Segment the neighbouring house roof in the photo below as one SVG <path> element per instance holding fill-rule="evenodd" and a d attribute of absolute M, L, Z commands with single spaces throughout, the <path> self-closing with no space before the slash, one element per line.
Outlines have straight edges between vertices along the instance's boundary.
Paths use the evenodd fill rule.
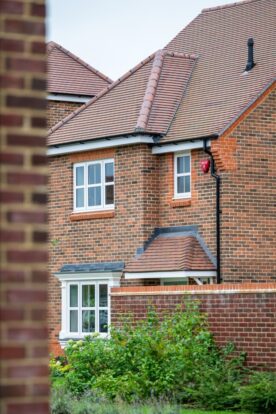
<path fill-rule="evenodd" d="M 168 129 L 171 121 L 177 109 L 195 63 L 197 57 L 181 53 L 171 53 L 167 51 L 158 51 L 139 64 L 121 78 L 105 89 L 96 97 L 70 115 L 52 128 L 49 140 L 49 145 L 72 142 L 79 140 L 85 141 L 101 137 L 131 134 L 144 131 L 157 134 L 164 134 Z"/>
<path fill-rule="evenodd" d="M 112 82 L 108 77 L 104 75 L 58 44 L 52 41 L 48 43 L 47 47 L 48 61 L 48 92 L 58 94 L 68 94 L 90 96 L 95 96 L 103 89 Z"/>
<path fill-rule="evenodd" d="M 125 271 L 129 273 L 148 272 L 185 271 L 198 271 L 215 270 L 215 266 L 212 262 L 205 249 L 194 232 L 187 231 L 171 232 L 165 232 L 158 235 L 151 241 L 146 249 L 143 253 L 136 257 L 126 264 Z"/>
<path fill-rule="evenodd" d="M 248 0 L 228 5 L 204 10 L 162 50 L 150 56 L 79 109 L 55 126 L 50 132 L 49 145 L 54 145 L 139 133 L 156 134 L 160 136 L 160 143 L 188 140 L 222 133 L 271 83 L 275 75 L 276 58 L 275 49 L 275 33 L 276 2 L 272 0 Z M 247 60 L 247 41 L 251 36 L 254 40 L 254 59 L 257 65 L 246 75 L 244 71 Z"/>

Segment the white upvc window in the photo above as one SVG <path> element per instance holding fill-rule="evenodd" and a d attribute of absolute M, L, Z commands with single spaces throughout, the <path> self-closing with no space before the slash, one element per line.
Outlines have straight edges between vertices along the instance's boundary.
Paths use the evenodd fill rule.
<path fill-rule="evenodd" d="M 67 310 L 67 316 L 66 320 L 67 322 L 66 331 L 70 337 L 81 337 L 93 333 L 108 334 L 109 316 L 109 311 L 108 284 L 103 282 L 87 282 L 69 282 L 67 288 L 67 301 L 68 305 Z"/>
<path fill-rule="evenodd" d="M 120 285 L 121 272 L 79 273 L 73 273 L 56 273 L 55 275 L 61 282 L 61 330 L 59 336 L 61 345 L 64 347 L 68 339 L 81 339 L 89 335 L 96 333 L 101 337 L 107 337 L 109 333 L 110 319 L 110 291 L 111 287 Z"/>
<path fill-rule="evenodd" d="M 174 199 L 188 198 L 192 197 L 191 196 L 191 155 L 189 151 L 184 153 L 176 153 L 174 157 Z"/>
<path fill-rule="evenodd" d="M 104 160 L 99 160 L 91 162 L 80 163 L 74 164 L 74 212 L 105 210 L 114 209 L 114 159 L 106 159 Z"/>

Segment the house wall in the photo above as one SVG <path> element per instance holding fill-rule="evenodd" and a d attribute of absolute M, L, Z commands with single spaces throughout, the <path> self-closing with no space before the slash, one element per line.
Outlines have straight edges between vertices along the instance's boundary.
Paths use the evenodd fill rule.
<path fill-rule="evenodd" d="M 50 173 L 49 193 L 50 213 L 50 268 L 52 276 L 50 282 L 50 316 L 51 342 L 56 345 L 60 328 L 61 300 L 61 291 L 59 281 L 52 275 L 65 264 L 88 263 L 110 261 L 126 261 L 134 256 L 138 247 L 142 247 L 151 234 L 154 228 L 158 226 L 158 210 L 159 206 L 158 189 L 158 157 L 152 156 L 150 148 L 146 145 L 136 145 L 86 153 L 55 157 L 51 158 L 49 163 Z M 72 185 L 73 173 L 73 163 L 112 157 L 115 161 L 115 208 L 114 212 L 79 214 L 72 214 L 73 204 L 73 189 Z M 144 282 L 132 280 L 131 284 L 140 284 Z M 150 280 L 146 283 L 159 283 Z M 125 279 L 121 283 L 126 284 Z"/>
<path fill-rule="evenodd" d="M 51 128 L 64 118 L 80 107 L 83 103 L 68 102 L 54 101 L 48 100 L 47 115 L 47 124 L 48 128 Z"/>
<path fill-rule="evenodd" d="M 1 54 L 0 77 L 1 92 L 0 109 L 0 162 L 1 166 L 0 187 L 0 375 L 0 414 L 49 414 L 48 402 L 49 385 L 48 380 L 48 365 L 47 288 L 48 277 L 47 264 L 47 193 L 46 120 L 46 69 L 44 25 L 45 9 L 44 0 L 20 1 L 0 1 L 0 50 Z"/>
<path fill-rule="evenodd" d="M 247 365 L 251 367 L 276 371 L 276 350 L 275 345 L 276 325 L 275 321 L 276 309 L 276 283 L 264 284 L 231 284 L 207 286 L 170 286 L 113 288 L 111 294 L 112 314 L 112 323 L 117 326 L 129 320 L 129 315 L 132 314 L 134 323 L 144 318 L 149 307 L 153 306 L 161 316 L 166 311 L 173 312 L 177 305 L 183 304 L 188 300 L 199 301 L 201 311 L 207 314 L 209 325 L 217 343 L 222 346 L 229 342 L 233 342 L 236 346 L 237 351 L 245 351 L 247 355 Z"/>
<path fill-rule="evenodd" d="M 275 237 L 276 231 L 276 210 L 275 206 L 276 184 L 275 172 L 276 168 L 275 135 L 276 91 L 271 88 L 268 94 L 259 100 L 258 104 L 230 133 L 214 146 L 214 151 L 217 151 L 220 144 L 220 150 L 217 161 L 221 171 L 222 193 L 221 219 L 222 223 L 222 248 L 221 252 L 222 262 L 222 276 L 224 281 L 239 282 L 247 281 L 262 282 L 276 279 Z"/>

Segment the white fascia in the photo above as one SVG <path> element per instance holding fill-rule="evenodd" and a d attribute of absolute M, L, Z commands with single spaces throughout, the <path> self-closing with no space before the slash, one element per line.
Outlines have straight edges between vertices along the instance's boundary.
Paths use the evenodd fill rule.
<path fill-rule="evenodd" d="M 85 103 L 92 99 L 92 95 L 91 97 L 87 96 L 72 95 L 62 94 L 48 94 L 47 96 L 47 100 L 54 101 L 66 102 Z"/>
<path fill-rule="evenodd" d="M 108 148 L 130 145 L 139 144 L 154 144 L 154 140 L 152 136 L 144 135 L 136 135 L 138 136 L 123 137 L 107 139 L 102 139 L 80 143 L 75 143 L 62 145 L 52 146 L 48 148 L 47 153 L 48 156 L 55 156 L 73 153 L 77 153 L 82 152 L 93 150 Z"/>
<path fill-rule="evenodd" d="M 167 153 L 178 152 L 187 151 L 195 149 L 203 149 L 204 147 L 204 141 L 202 140 L 196 140 L 198 141 L 193 141 L 174 143 L 170 144 L 158 145 L 160 146 L 155 145 L 152 149 L 152 154 L 158 155 Z M 207 146 L 210 147 L 210 140 L 207 141 Z"/>
<path fill-rule="evenodd" d="M 192 278 L 196 277 L 200 278 L 205 277 L 216 277 L 217 274 L 216 271 L 171 271 L 167 272 L 163 271 L 165 272 L 140 272 L 134 273 L 126 272 L 125 275 L 125 279 L 148 279 L 177 278 L 177 279 L 190 277 Z"/>
<path fill-rule="evenodd" d="M 55 273 L 54 276 L 58 278 L 61 282 L 80 281 L 93 280 L 108 281 L 110 286 L 114 287 L 119 286 L 120 286 L 120 281 L 122 274 L 122 272 L 81 272 Z"/>

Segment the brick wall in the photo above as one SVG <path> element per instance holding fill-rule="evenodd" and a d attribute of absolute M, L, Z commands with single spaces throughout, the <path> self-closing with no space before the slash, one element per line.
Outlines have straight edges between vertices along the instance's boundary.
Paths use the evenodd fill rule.
<path fill-rule="evenodd" d="M 80 107 L 83 104 L 72 102 L 67 102 L 53 101 L 49 100 L 48 102 L 47 109 L 47 124 L 48 128 L 51 128 L 64 118 Z"/>
<path fill-rule="evenodd" d="M 222 260 L 222 273 L 224 281 L 238 282 L 245 281 L 254 281 L 258 282 L 276 280 L 275 238 L 276 230 L 276 210 L 275 206 L 276 184 L 275 174 L 276 168 L 275 136 L 276 92 L 275 89 L 258 102 L 258 106 L 221 142 L 216 144 L 223 146 L 227 138 L 228 148 L 225 148 L 224 153 L 233 155 L 223 160 L 226 171 L 222 172 L 222 250 L 221 254 Z"/>
<path fill-rule="evenodd" d="M 1 89 L 0 112 L 0 166 L 1 170 L 0 187 L 0 304 L 0 414 L 30 413 L 43 414 L 48 412 L 48 351 L 47 340 L 48 336 L 46 319 L 47 307 L 47 213 L 46 206 L 47 160 L 45 155 L 46 105 L 45 95 L 46 79 L 45 44 L 44 34 L 45 30 L 44 20 L 45 12 L 44 0 L 22 1 L 0 0 L 0 48 L 1 56 L 0 79 Z"/>
<path fill-rule="evenodd" d="M 276 332 L 276 283 L 268 284 L 231 284 L 207 286 L 168 286 L 112 288 L 112 308 L 111 313 L 112 323 L 118 326 L 131 312 L 135 321 L 143 319 L 149 306 L 155 306 L 160 313 L 167 311 L 173 311 L 178 304 L 190 299 L 200 301 L 200 310 L 207 313 L 210 328 L 218 344 L 223 345 L 230 341 L 234 342 L 238 351 L 247 351 L 247 364 L 252 367 L 272 370 L 276 370 L 276 350 L 275 346 Z"/>
<path fill-rule="evenodd" d="M 115 150 L 105 150 L 67 156 L 61 156 L 50 159 L 50 183 L 49 187 L 50 203 L 50 247 L 51 251 L 50 268 L 52 274 L 60 270 L 62 265 L 70 263 L 87 263 L 110 261 L 126 261 L 133 257 L 138 247 L 142 247 L 144 242 L 148 239 L 154 227 L 158 227 L 158 157 L 151 155 L 151 149 L 144 145 L 122 147 Z M 98 159 L 114 157 L 115 161 L 115 209 L 113 213 L 104 213 L 72 214 L 73 204 L 73 191 L 72 187 L 73 163 Z M 56 278 L 52 275 L 50 285 L 50 319 L 51 339 L 55 344 L 60 328 L 60 320 L 61 306 L 60 297 L 61 293 L 60 284 Z M 134 284 L 143 283 L 143 281 L 130 281 Z M 148 281 L 148 283 L 158 283 L 155 281 Z"/>

